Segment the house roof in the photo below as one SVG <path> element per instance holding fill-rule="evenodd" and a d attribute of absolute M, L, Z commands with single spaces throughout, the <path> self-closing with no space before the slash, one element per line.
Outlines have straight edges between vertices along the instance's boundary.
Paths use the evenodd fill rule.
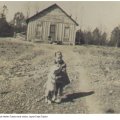
<path fill-rule="evenodd" d="M 45 9 L 32 16 L 26 20 L 27 23 L 32 20 L 38 17 L 39 16 L 40 17 L 44 16 L 44 12 L 45 13 L 49 10 L 53 9 L 54 8 L 58 8 L 68 17 L 78 26 L 78 23 L 70 16 L 60 7 L 56 4 L 54 4 Z"/>

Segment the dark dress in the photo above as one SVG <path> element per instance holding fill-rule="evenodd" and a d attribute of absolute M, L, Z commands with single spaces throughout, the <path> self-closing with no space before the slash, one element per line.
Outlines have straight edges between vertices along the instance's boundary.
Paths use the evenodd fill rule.
<path fill-rule="evenodd" d="M 61 70 L 59 74 L 56 76 L 60 76 L 61 77 L 57 79 L 56 82 L 56 88 L 57 86 L 58 90 L 59 88 L 62 93 L 64 87 L 70 83 L 70 81 L 68 75 L 66 71 L 66 65 L 64 61 L 62 59 L 59 64 L 60 64 L 61 68 Z M 55 63 L 56 65 L 56 62 Z"/>

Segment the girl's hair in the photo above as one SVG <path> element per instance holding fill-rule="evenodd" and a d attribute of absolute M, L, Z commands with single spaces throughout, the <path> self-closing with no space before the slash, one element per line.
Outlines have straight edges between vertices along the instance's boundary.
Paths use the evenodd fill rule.
<path fill-rule="evenodd" d="M 62 58 L 62 52 L 61 51 L 57 51 L 56 53 L 55 51 L 55 58 L 58 53 Z"/>
<path fill-rule="evenodd" d="M 56 58 L 57 54 L 61 56 L 61 59 L 63 57 L 62 54 L 62 52 L 61 51 L 57 51 L 56 53 L 55 51 L 55 56 Z M 54 60 L 54 63 L 57 64 L 56 60 Z M 61 63 L 63 63 L 63 60 L 61 60 L 60 64 Z"/>

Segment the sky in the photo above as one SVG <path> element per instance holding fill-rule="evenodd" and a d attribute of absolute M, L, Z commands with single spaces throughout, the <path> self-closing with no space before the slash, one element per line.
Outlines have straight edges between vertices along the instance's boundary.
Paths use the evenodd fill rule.
<path fill-rule="evenodd" d="M 111 32 L 116 26 L 120 25 L 120 1 L 115 2 L 111 1 L 110 2 L 100 1 L 101 2 L 95 1 L 65 1 L 67 2 L 63 1 L 60 2 L 56 1 L 36 1 L 38 2 L 32 1 L 8 1 L 10 2 L 5 1 L 1 1 L 0 4 L 0 8 L 4 5 L 6 5 L 8 9 L 7 15 L 7 19 L 8 21 L 12 20 L 15 13 L 19 11 L 23 12 L 25 16 L 27 13 L 28 8 L 30 8 L 30 16 L 31 16 L 36 13 L 36 9 L 40 9 L 38 10 L 40 11 L 51 5 L 55 3 L 57 4 L 65 11 L 70 15 L 72 15 L 72 18 L 76 20 L 79 25 L 78 29 L 79 28 L 81 28 L 83 30 L 92 30 L 96 28 L 97 27 L 99 27 L 102 31 L 106 31 L 107 33 L 111 33 Z"/>

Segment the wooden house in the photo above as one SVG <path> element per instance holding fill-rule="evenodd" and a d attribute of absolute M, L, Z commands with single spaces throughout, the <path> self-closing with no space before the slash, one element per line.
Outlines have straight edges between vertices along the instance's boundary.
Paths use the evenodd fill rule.
<path fill-rule="evenodd" d="M 36 14 L 31 17 L 27 19 L 27 25 L 28 23 L 27 30 L 27 40 L 30 41 L 39 41 L 48 43 L 49 42 L 53 41 L 57 42 L 61 42 L 63 44 L 75 44 L 76 26 L 78 26 L 78 23 L 74 20 L 73 20 L 71 16 L 70 16 L 60 7 L 56 4 L 54 4 L 49 7 Z"/>

